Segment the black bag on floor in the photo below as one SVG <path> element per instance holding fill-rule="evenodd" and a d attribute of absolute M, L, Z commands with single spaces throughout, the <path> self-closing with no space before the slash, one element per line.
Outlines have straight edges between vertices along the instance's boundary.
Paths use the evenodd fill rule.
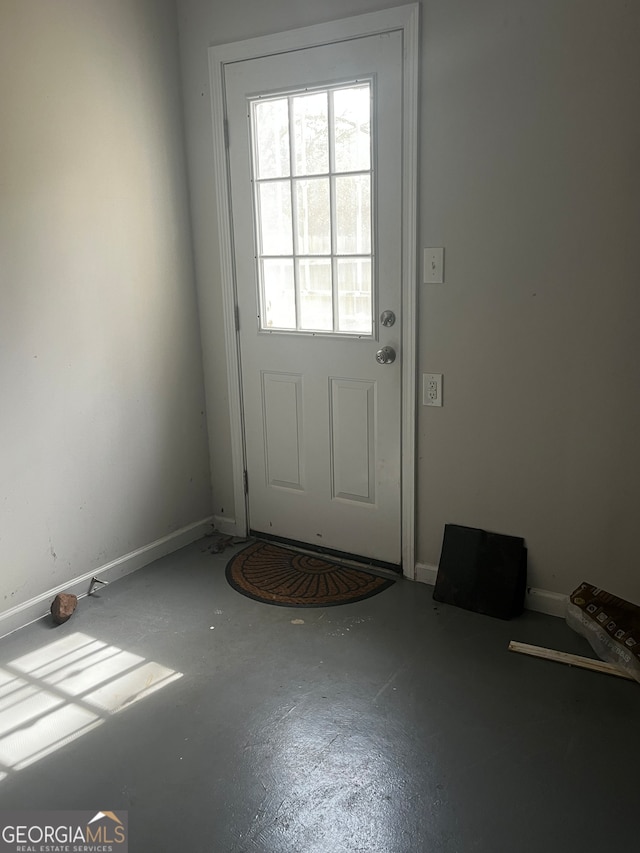
<path fill-rule="evenodd" d="M 502 619 L 510 619 L 523 613 L 526 586 L 527 551 L 523 538 L 492 533 L 476 528 L 446 524 L 442 549 L 433 598 L 438 601 Z"/>

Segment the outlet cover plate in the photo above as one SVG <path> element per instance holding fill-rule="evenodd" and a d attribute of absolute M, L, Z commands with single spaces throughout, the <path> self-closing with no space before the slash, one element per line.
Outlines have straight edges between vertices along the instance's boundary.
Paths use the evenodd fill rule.
<path fill-rule="evenodd" d="M 430 406 L 442 407 L 443 403 L 442 390 L 442 374 L 430 373 L 425 373 L 423 376 L 423 405 Z"/>

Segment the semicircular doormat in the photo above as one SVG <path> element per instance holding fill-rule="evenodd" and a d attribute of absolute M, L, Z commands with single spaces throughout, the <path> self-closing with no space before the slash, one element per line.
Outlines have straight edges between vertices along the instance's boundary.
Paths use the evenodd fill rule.
<path fill-rule="evenodd" d="M 359 601 L 381 592 L 393 584 L 394 580 L 372 575 L 364 571 L 330 562 L 322 558 L 296 552 L 270 543 L 256 542 L 241 551 L 230 560 L 226 568 L 226 576 L 229 583 L 238 592 L 255 600 L 275 605 L 294 607 L 320 607 L 340 605 Z"/>

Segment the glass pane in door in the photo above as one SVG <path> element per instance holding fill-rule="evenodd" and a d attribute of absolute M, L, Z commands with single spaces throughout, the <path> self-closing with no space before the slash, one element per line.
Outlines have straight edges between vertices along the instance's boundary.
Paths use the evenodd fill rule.
<path fill-rule="evenodd" d="M 296 305 L 293 266 L 293 262 L 289 259 L 265 259 L 261 263 L 261 276 L 263 284 L 263 309 L 261 313 L 261 320 L 264 328 L 296 329 Z"/>
<path fill-rule="evenodd" d="M 260 327 L 266 331 L 288 331 L 358 335 L 373 334 L 373 196 L 374 176 L 371 153 L 372 81 L 347 82 L 343 84 L 285 95 L 262 96 L 250 102 L 251 131 L 253 140 L 253 180 L 257 230 L 258 267 L 261 306 Z"/>
<path fill-rule="evenodd" d="M 369 255 L 371 250 L 370 180 L 369 174 L 335 178 L 337 253 L 342 254 L 354 254 Z"/>
<path fill-rule="evenodd" d="M 300 328 L 306 330 L 329 331 L 333 330 L 332 281 L 331 259 L 303 258 L 298 260 L 298 279 L 300 283 Z"/>
<path fill-rule="evenodd" d="M 259 101 L 255 106 L 255 137 L 257 176 L 261 179 L 281 177 L 290 175 L 290 155 L 289 132 L 288 98 L 281 98 L 276 100 Z"/>
<path fill-rule="evenodd" d="M 321 92 L 292 98 L 293 126 L 295 157 L 295 174 L 300 175 L 320 174 L 329 172 L 328 96 L 328 92 Z"/>
<path fill-rule="evenodd" d="M 300 255 L 331 255 L 331 215 L 329 178 L 315 178 L 310 180 L 304 179 L 295 181 L 296 193 L 296 208 L 297 250 Z"/>
<path fill-rule="evenodd" d="M 288 181 L 273 181 L 259 184 L 258 193 L 258 207 L 260 227 L 260 246 L 262 255 L 290 255 L 292 251 L 292 224 L 291 195 Z"/>
<path fill-rule="evenodd" d="M 337 89 L 333 94 L 334 113 L 335 157 L 335 169 L 339 172 L 369 170 L 371 154 L 371 138 L 370 134 L 371 122 L 371 98 L 370 85 Z"/>
<path fill-rule="evenodd" d="M 357 258 L 340 258 L 337 262 L 338 288 L 338 327 L 341 332 L 354 332 L 371 333 L 371 259 Z"/>

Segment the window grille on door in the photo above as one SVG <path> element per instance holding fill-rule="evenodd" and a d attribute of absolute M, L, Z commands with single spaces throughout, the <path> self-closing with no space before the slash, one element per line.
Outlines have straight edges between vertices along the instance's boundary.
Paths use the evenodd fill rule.
<path fill-rule="evenodd" d="M 311 91 L 263 96 L 249 101 L 258 277 L 260 293 L 260 329 L 267 331 L 289 331 L 372 336 L 374 257 L 372 217 L 373 186 L 372 155 L 372 81 L 358 81 Z"/>

